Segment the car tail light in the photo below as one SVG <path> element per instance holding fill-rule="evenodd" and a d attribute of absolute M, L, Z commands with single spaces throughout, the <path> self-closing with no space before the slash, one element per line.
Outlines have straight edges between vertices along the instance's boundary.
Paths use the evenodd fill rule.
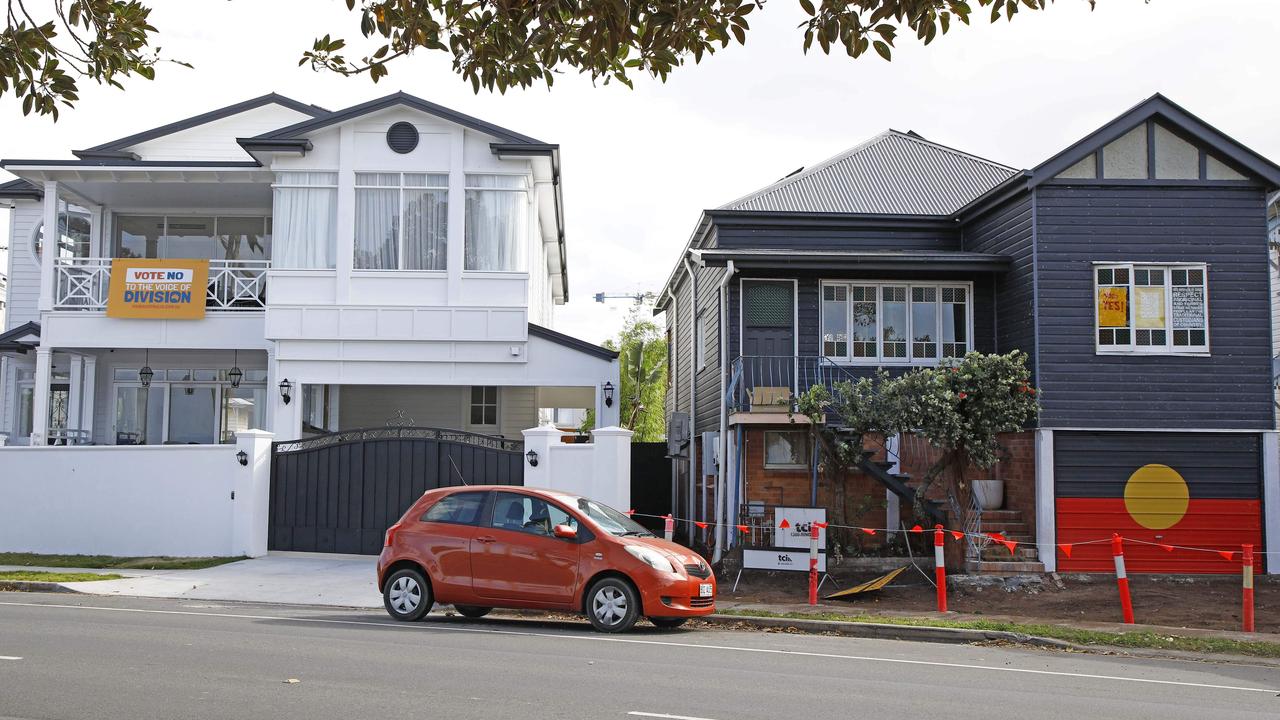
<path fill-rule="evenodd" d="M 387 529 L 384 539 L 384 547 L 390 547 L 394 540 L 395 535 L 401 527 L 401 524 L 398 522 Z"/>

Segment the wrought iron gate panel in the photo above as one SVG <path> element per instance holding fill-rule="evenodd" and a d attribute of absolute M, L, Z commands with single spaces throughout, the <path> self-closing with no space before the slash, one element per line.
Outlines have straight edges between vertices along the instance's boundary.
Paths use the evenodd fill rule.
<path fill-rule="evenodd" d="M 270 495 L 269 548 L 273 550 L 379 554 L 385 532 L 423 492 L 440 487 L 483 484 L 523 485 L 523 442 L 454 430 L 412 427 L 384 427 L 345 431 L 273 444 Z"/>

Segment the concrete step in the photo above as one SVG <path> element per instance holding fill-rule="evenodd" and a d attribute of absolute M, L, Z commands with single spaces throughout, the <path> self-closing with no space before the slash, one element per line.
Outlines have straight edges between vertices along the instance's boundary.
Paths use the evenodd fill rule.
<path fill-rule="evenodd" d="M 981 554 L 982 561 L 1006 561 L 1039 561 L 1038 550 L 1033 546 L 1018 545 L 1012 554 L 1003 546 L 996 545 L 984 549 Z"/>
<path fill-rule="evenodd" d="M 966 571 L 972 574 L 1007 575 L 1041 574 L 1045 572 L 1044 564 L 1037 562 L 997 562 L 989 561 L 973 562 L 966 562 Z"/>

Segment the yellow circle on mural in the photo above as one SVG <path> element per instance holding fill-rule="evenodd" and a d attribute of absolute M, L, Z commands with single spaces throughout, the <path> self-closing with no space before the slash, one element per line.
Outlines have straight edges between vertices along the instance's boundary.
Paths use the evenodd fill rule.
<path fill-rule="evenodd" d="M 1176 524 L 1185 516 L 1189 503 L 1189 489 L 1183 477 L 1171 467 L 1161 464 L 1148 464 L 1138 469 L 1130 477 L 1124 489 L 1125 507 L 1129 514 L 1139 525 L 1152 530 L 1166 529 Z"/>

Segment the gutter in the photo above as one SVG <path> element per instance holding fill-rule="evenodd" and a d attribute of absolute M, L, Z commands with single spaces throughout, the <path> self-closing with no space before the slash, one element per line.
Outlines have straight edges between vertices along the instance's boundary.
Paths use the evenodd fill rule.
<path fill-rule="evenodd" d="M 500 159 L 511 157 L 529 157 L 533 156 L 548 157 L 551 163 L 553 192 L 554 192 L 558 248 L 560 257 L 561 280 L 563 285 L 564 303 L 569 301 L 569 286 L 567 272 L 567 256 L 564 226 L 563 194 L 561 178 L 560 148 L 558 144 L 542 143 L 491 143 L 490 148 L 492 153 Z"/>

